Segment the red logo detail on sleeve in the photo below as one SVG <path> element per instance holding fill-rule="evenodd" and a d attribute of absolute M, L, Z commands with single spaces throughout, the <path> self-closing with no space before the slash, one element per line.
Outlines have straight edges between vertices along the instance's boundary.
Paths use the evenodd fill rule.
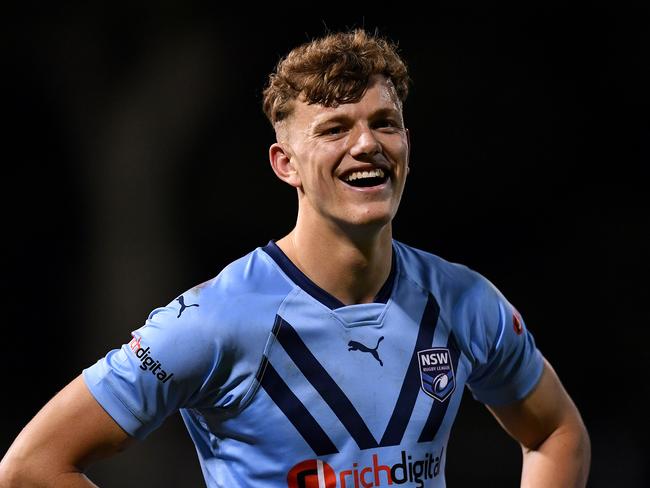
<path fill-rule="evenodd" d="M 513 328 L 517 335 L 521 335 L 523 331 L 522 319 L 518 312 L 515 309 L 513 312 Z"/>

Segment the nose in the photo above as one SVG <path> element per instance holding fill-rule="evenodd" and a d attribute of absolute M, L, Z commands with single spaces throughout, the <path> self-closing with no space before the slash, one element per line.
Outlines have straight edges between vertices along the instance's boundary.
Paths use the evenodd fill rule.
<path fill-rule="evenodd" d="M 382 153 L 382 147 L 371 128 L 367 126 L 364 126 L 357 129 L 357 136 L 350 149 L 350 154 L 355 158 L 371 157 L 378 153 Z"/>

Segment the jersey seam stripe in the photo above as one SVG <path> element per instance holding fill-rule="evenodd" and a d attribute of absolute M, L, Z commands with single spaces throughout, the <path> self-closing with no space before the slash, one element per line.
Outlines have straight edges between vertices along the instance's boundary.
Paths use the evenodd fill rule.
<path fill-rule="evenodd" d="M 241 402 L 237 409 L 238 412 L 243 411 L 251 402 L 257 392 L 258 391 L 268 363 L 268 355 L 276 339 L 276 331 L 279 326 L 279 323 L 276 316 L 273 327 L 263 351 L 260 363 L 251 383 L 243 397 Z"/>
<path fill-rule="evenodd" d="M 499 329 L 498 338 L 495 344 L 494 348 L 496 351 L 499 347 L 503 337 L 505 329 L 505 312 L 502 304 L 499 302 L 498 306 L 499 316 Z"/>
<path fill-rule="evenodd" d="M 239 414 L 251 403 L 259 389 L 265 370 L 267 361 L 264 359 L 268 357 L 273 346 L 277 340 L 277 330 L 280 326 L 279 315 L 276 313 L 273 325 L 262 352 L 262 356 L 258 368 L 242 398 L 241 402 L 234 411 Z M 282 310 L 286 301 L 299 293 L 299 288 L 293 287 L 285 296 L 277 310 Z"/>

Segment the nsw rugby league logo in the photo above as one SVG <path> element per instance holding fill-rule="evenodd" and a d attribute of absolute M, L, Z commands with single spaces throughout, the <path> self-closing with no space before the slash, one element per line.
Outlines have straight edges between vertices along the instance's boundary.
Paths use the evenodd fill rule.
<path fill-rule="evenodd" d="M 436 400 L 443 402 L 448 399 L 455 389 L 456 386 L 452 360 L 450 352 L 447 348 L 433 348 L 425 350 L 418 351 L 418 363 L 421 379 L 421 385 L 424 392 Z"/>

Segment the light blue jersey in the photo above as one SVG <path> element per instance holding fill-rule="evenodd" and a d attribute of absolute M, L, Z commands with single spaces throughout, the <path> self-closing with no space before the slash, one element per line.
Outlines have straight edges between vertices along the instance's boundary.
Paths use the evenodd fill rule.
<path fill-rule="evenodd" d="M 445 487 L 444 472 L 448 438 L 466 384 L 479 401 L 492 405 L 508 404 L 526 396 L 539 380 L 544 362 L 518 313 L 488 280 L 467 268 L 393 241 L 392 273 L 373 303 L 346 306 L 310 281 L 273 242 L 228 265 L 216 278 L 188 291 L 165 307 L 153 310 L 144 326 L 132 333 L 132 340 L 82 373 L 93 396 L 125 431 L 141 440 L 179 409 L 195 444 L 208 487 L 363 488 L 402 485 L 406 487 Z"/>

